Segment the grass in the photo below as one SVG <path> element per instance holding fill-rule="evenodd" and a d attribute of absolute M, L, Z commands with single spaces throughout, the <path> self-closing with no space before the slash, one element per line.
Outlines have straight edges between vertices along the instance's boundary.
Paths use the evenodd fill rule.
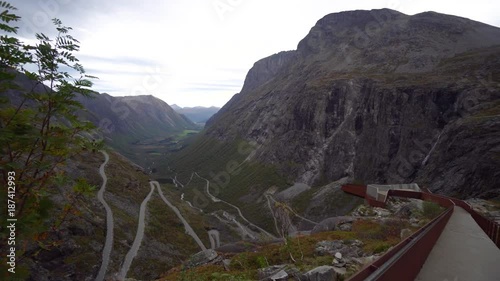
<path fill-rule="evenodd" d="M 427 219 L 430 220 L 434 219 L 436 217 L 440 214 L 445 210 L 445 208 L 436 203 L 427 201 L 423 201 L 425 202 L 422 202 L 422 216 Z"/>
<path fill-rule="evenodd" d="M 368 255 L 383 253 L 393 246 L 400 242 L 400 233 L 401 229 L 409 227 L 409 223 L 405 221 L 390 221 L 382 224 L 369 220 L 359 220 L 354 222 L 352 231 L 335 231 L 319 233 L 308 236 L 302 236 L 288 239 L 286 245 L 282 243 L 266 244 L 256 245 L 256 250 L 249 252 L 240 253 L 226 258 L 231 258 L 230 270 L 228 273 L 222 266 L 216 265 L 201 266 L 193 269 L 187 269 L 175 268 L 163 276 L 161 280 L 257 280 L 258 269 L 271 265 L 284 264 L 291 264 L 301 271 L 307 271 L 322 265 L 331 265 L 332 261 L 332 256 L 322 256 L 315 253 L 316 246 L 318 242 L 323 241 L 342 240 L 346 243 L 351 240 L 358 239 L 364 243 L 363 249 Z M 227 279 L 214 279 L 214 276 L 223 276 Z M 197 279 L 189 279 L 189 276 L 196 276 Z M 297 262 L 292 262 L 291 255 Z M 238 278 L 249 278 L 247 279 L 236 279 Z"/>
<path fill-rule="evenodd" d="M 486 207 L 488 207 L 490 211 L 495 211 L 500 210 L 500 198 L 496 198 L 498 199 L 493 199 L 489 200 L 489 204 L 490 203 L 492 204 Z"/>
<path fill-rule="evenodd" d="M 183 131 L 179 133 L 175 136 L 177 139 L 181 139 L 185 138 L 189 135 L 196 134 L 200 132 L 199 130 L 183 130 Z"/>
<path fill-rule="evenodd" d="M 274 230 L 271 215 L 261 210 L 265 207 L 265 198 L 259 196 L 272 186 L 277 186 L 281 190 L 291 185 L 278 172 L 275 167 L 257 162 L 243 162 L 252 151 L 252 146 L 246 142 L 239 140 L 235 140 L 228 143 L 223 143 L 206 136 L 202 138 L 198 138 L 190 148 L 177 154 L 173 164 L 174 171 L 170 176 L 176 173 L 179 180 L 184 183 L 188 182 L 192 172 L 196 171 L 203 177 L 210 181 L 210 190 L 213 195 L 238 206 L 250 221 L 269 231 Z M 234 209 L 226 204 L 211 202 L 206 195 L 205 186 L 207 182 L 194 177 L 185 193 L 185 199 L 209 212 L 221 209 L 234 213 Z M 205 195 L 202 201 L 206 202 L 201 206 L 197 205 L 193 198 L 199 198 L 200 192 Z M 254 204 L 260 199 L 263 204 Z M 198 197 L 194 192 L 195 187 L 197 189 Z M 235 171 L 234 167 L 238 167 Z"/>
<path fill-rule="evenodd" d="M 174 213 L 168 208 L 155 191 L 147 206 L 145 236 L 138 253 L 132 264 L 128 276 L 138 279 L 151 280 L 158 278 L 155 274 L 169 269 L 199 250 L 191 237 L 186 234 L 183 226 Z M 139 210 L 139 206 L 151 189 L 148 183 L 148 175 L 139 171 L 124 158 L 108 150 L 110 159 L 105 169 L 108 180 L 105 196 L 106 200 L 112 209 L 115 223 L 114 232 L 114 243 L 108 273 L 118 272 L 127 252 L 132 244 L 136 234 Z M 78 227 L 92 234 L 76 235 L 69 235 L 64 243 L 79 245 L 72 252 L 64 254 L 62 272 L 68 265 L 75 268 L 75 278 L 82 280 L 94 271 L 96 266 L 99 267 L 106 234 L 105 223 L 106 215 L 104 209 L 94 196 L 82 200 L 80 208 L 82 214 L 72 217 L 69 225 Z M 98 173 L 98 168 L 104 160 L 102 153 L 88 153 L 73 160 L 74 166 L 70 170 L 76 175 L 68 175 L 72 177 L 85 177 L 89 183 L 97 187 L 96 194 L 101 185 L 102 180 Z M 204 244 L 209 245 L 208 236 L 205 229 L 205 219 L 186 205 L 172 200 L 172 203 L 176 204 L 180 211 L 189 222 Z M 163 191 L 167 198 L 179 198 L 180 194 L 170 185 L 162 185 Z M 53 201 L 56 205 L 54 210 L 62 210 L 59 201 Z"/>
<path fill-rule="evenodd" d="M 303 214 L 307 211 L 308 216 L 325 219 L 325 214 L 336 215 L 340 213 L 348 213 L 363 202 L 363 199 L 348 194 L 339 189 L 332 192 L 329 192 L 320 198 L 316 198 L 317 202 L 311 205 L 311 201 L 315 195 L 320 190 L 317 188 L 311 188 L 311 189 L 302 193 L 293 199 L 292 198 L 291 204 L 296 211 Z"/>

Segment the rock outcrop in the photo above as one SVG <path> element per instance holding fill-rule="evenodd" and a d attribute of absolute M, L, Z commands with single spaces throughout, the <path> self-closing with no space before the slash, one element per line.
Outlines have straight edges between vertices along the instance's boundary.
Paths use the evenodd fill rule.
<path fill-rule="evenodd" d="M 300 280 L 309 281 L 334 281 L 338 280 L 337 277 L 337 273 L 335 272 L 335 268 L 332 266 L 320 266 L 318 267 L 313 269 L 309 271 L 304 274 L 302 279 Z"/>

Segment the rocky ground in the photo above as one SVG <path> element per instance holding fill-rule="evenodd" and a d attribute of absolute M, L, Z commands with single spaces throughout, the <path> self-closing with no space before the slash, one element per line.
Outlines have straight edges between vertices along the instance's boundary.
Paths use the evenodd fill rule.
<path fill-rule="evenodd" d="M 475 199 L 470 199 L 465 201 L 470 204 L 471 204 L 474 209 L 485 216 L 486 217 L 496 221 L 500 223 L 500 200 L 488 200 L 473 198 Z"/>
<path fill-rule="evenodd" d="M 310 235 L 299 235 L 287 238 L 286 241 L 275 241 L 271 243 L 243 242 L 228 244 L 215 250 L 208 250 L 197 254 L 193 256 L 181 266 L 173 269 L 166 273 L 160 280 L 308 280 L 343 280 L 377 258 L 393 246 L 403 240 L 440 213 L 444 209 L 432 203 L 423 203 L 419 200 L 405 199 L 391 199 L 387 208 L 374 208 L 363 204 L 359 206 L 347 216 L 328 218 L 322 221 L 312 230 Z"/>

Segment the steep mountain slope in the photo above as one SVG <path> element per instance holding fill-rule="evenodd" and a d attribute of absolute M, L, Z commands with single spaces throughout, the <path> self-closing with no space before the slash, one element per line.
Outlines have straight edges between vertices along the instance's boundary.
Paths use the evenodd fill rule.
<path fill-rule="evenodd" d="M 190 225 L 191 231 L 197 234 L 202 245 L 210 245 L 208 229 L 227 230 L 217 219 L 207 216 L 201 216 L 199 212 L 180 200 L 182 194 L 172 185 L 166 184 L 153 189 L 148 175 L 143 169 L 109 147 L 105 147 L 109 154 L 109 161 L 95 149 L 85 149 L 82 154 L 66 159 L 66 164 L 57 166 L 57 179 L 38 200 L 44 207 L 36 219 L 39 223 L 36 234 L 24 229 L 22 221 L 29 221 L 34 219 L 26 216 L 19 222 L 17 230 L 18 257 L 15 277 L 20 280 L 101 280 L 121 279 L 125 276 L 145 280 L 156 280 L 162 273 L 198 251 L 200 247 L 185 231 L 177 213 L 182 214 L 184 221 Z M 104 136 L 110 146 L 120 148 L 120 140 L 143 142 L 153 138 L 164 138 L 197 126 L 174 111 L 165 103 L 151 96 L 115 98 L 105 94 L 97 94 L 94 99 L 80 99 L 86 109 L 78 113 L 101 128 L 94 135 Z M 0 93 L 7 100 L 2 106 L 13 108 L 20 105 L 23 99 L 21 90 L 16 88 Z M 34 82 L 19 73 L 14 82 L 22 89 L 32 89 L 42 92 L 46 90 L 42 84 Z M 0 279 L 10 281 L 6 267 L 6 255 L 2 260 Z M 84 194 L 76 193 L 83 188 L 77 185 L 84 180 L 94 187 Z M 227 232 L 221 235 L 226 243 L 233 241 L 237 236 Z M 166 205 L 165 200 L 171 200 L 176 212 Z M 33 101 L 24 102 L 24 107 L 34 107 Z M 8 244 L 2 245 L 0 250 L 7 252 Z M 66 121 L 53 118 L 53 123 Z"/>
<path fill-rule="evenodd" d="M 231 159 L 242 165 L 238 175 L 225 174 L 228 183 L 219 190 L 220 197 L 244 206 L 256 205 L 253 211 L 258 213 L 263 207 L 261 195 L 275 184 L 281 190 L 297 181 L 312 186 L 310 191 L 303 193 L 291 201 L 303 202 L 302 210 L 311 210 L 318 201 L 304 202 L 321 194 L 321 186 L 340 180 L 373 183 L 391 183 L 416 182 L 433 190 L 459 197 L 494 197 L 499 195 L 500 135 L 499 99 L 500 91 L 500 29 L 463 18 L 430 12 L 410 16 L 391 10 L 378 10 L 345 12 L 327 15 L 318 22 L 298 45 L 297 50 L 279 53 L 258 61 L 248 73 L 243 88 L 208 122 L 206 131 L 193 146 L 179 154 L 176 163 L 176 171 L 180 174 L 193 170 L 203 171 L 215 179 L 228 169 Z M 253 144 L 252 152 L 244 156 L 233 149 L 241 140 Z M 331 210 L 320 215 L 339 215 L 345 211 Z M 242 175 L 251 175 L 251 180 L 241 180 Z M 262 184 L 264 179 L 270 179 L 273 174 L 275 180 Z"/>
<path fill-rule="evenodd" d="M 170 106 L 177 112 L 177 113 L 182 114 L 189 118 L 192 121 L 196 123 L 204 123 L 220 110 L 220 108 L 212 106 L 213 107 L 203 107 L 199 106 L 195 107 L 180 107 L 175 104 Z"/>
<path fill-rule="evenodd" d="M 135 160 L 136 155 L 131 152 L 131 144 L 138 143 L 153 139 L 163 139 L 185 130 L 196 129 L 196 125 L 186 117 L 176 112 L 166 103 L 161 100 L 150 95 L 146 96 L 136 96 L 114 97 L 107 94 L 98 94 L 94 99 L 83 98 L 78 99 L 83 104 L 87 111 L 84 116 L 98 127 L 105 138 L 110 145 L 131 159 Z"/>
<path fill-rule="evenodd" d="M 62 168 L 70 180 L 53 187 L 49 191 L 47 199 L 43 199 L 43 204 L 51 204 L 44 221 L 47 231 L 35 237 L 26 233 L 19 232 L 18 241 L 22 247 L 17 265 L 16 278 L 20 280 L 95 280 L 101 265 L 103 248 L 105 243 L 107 218 L 104 206 L 98 201 L 97 192 L 104 181 L 99 174 L 99 167 L 105 160 L 100 152 L 87 152 L 82 155 L 69 159 L 67 167 Z M 113 239 L 109 263 L 105 276 L 107 281 L 115 278 L 124 263 L 125 258 L 134 241 L 138 227 L 140 205 L 151 191 L 147 176 L 127 159 L 113 151 L 108 151 L 110 158 L 104 169 L 108 181 L 104 192 L 104 198 L 111 209 L 114 218 Z M 199 250 L 195 242 L 185 232 L 184 228 L 177 217 L 163 201 L 156 191 L 147 203 L 146 208 L 144 237 L 126 277 L 142 280 L 155 280 L 162 273 Z M 211 223 L 187 205 L 174 200 L 180 196 L 171 185 L 162 185 L 163 195 L 171 199 L 205 244 L 210 246 L 207 231 L 203 228 Z M 94 195 L 75 197 L 72 191 L 73 186 L 78 178 L 84 178 L 96 188 Z M 5 270 L 0 275 L 6 278 L 1 280 L 12 280 L 4 276 Z"/>

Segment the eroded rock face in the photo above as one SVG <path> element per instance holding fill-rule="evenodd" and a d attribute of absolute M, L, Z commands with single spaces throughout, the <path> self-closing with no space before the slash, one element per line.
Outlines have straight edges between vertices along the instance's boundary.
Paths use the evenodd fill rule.
<path fill-rule="evenodd" d="M 500 80 L 496 69 L 500 69 L 500 29 L 466 19 L 434 13 L 424 13 L 410 16 L 389 10 L 374 10 L 339 13 L 325 16 L 299 44 L 297 51 L 282 53 L 261 60 L 250 70 L 244 88 L 210 122 L 206 135 L 227 143 L 239 138 L 258 143 L 253 160 L 273 165 L 291 181 L 299 182 L 313 186 L 347 177 L 352 180 L 379 183 L 393 183 L 416 182 L 433 190 L 461 197 L 477 196 L 498 188 L 499 184 L 500 146 L 499 118 Z"/>

